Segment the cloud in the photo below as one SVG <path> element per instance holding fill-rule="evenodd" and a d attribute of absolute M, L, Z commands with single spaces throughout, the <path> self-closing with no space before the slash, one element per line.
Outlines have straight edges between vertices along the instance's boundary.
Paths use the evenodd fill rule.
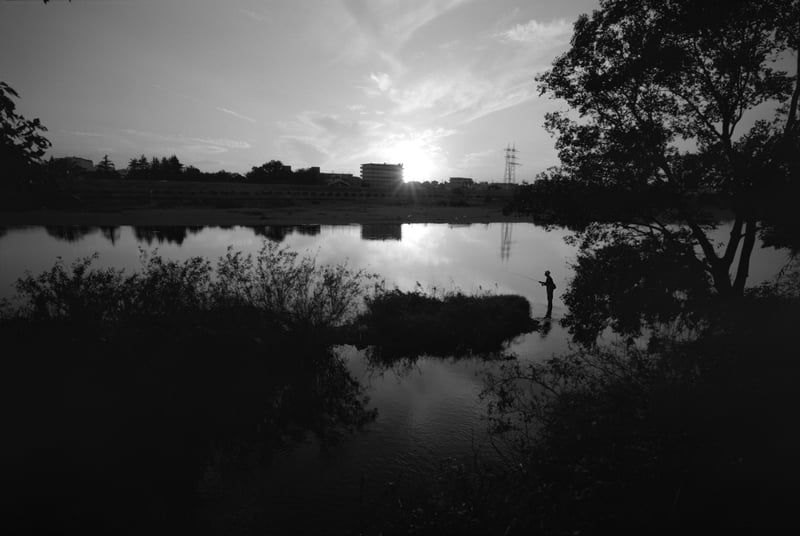
<path fill-rule="evenodd" d="M 253 147 L 248 141 L 222 138 L 209 138 L 189 137 L 181 135 L 172 135 L 132 129 L 120 129 L 120 133 L 149 141 L 170 144 L 171 150 L 167 151 L 167 146 L 160 152 L 173 152 L 190 151 L 207 150 L 214 153 L 224 153 L 234 149 L 238 150 L 249 149 Z"/>
<path fill-rule="evenodd" d="M 240 140 L 235 140 L 223 138 L 188 138 L 189 140 L 220 147 L 226 149 L 250 149 L 252 146 L 249 142 Z"/>
<path fill-rule="evenodd" d="M 73 131 L 61 130 L 61 132 L 69 134 L 76 136 L 87 137 L 96 137 L 103 138 L 107 136 L 101 133 L 81 131 Z"/>
<path fill-rule="evenodd" d="M 454 167 L 457 169 L 473 169 L 483 165 L 492 160 L 497 160 L 500 150 L 496 148 L 492 148 L 486 150 L 468 153 L 464 155 L 461 159 Z"/>
<path fill-rule="evenodd" d="M 362 59 L 373 54 L 396 70 L 402 69 L 402 65 L 395 56 L 396 52 L 408 43 L 417 31 L 470 0 L 340 0 L 350 18 L 351 25 L 347 30 L 348 41 L 344 46 L 344 55 L 354 59 Z"/>
<path fill-rule="evenodd" d="M 256 120 L 252 118 L 238 113 L 234 111 L 227 108 L 221 107 L 215 107 L 217 110 L 235 117 L 252 123 L 256 123 Z"/>
<path fill-rule="evenodd" d="M 370 79 L 375 83 L 378 88 L 379 92 L 386 93 L 392 86 L 392 82 L 390 76 L 386 73 L 370 73 Z"/>
<path fill-rule="evenodd" d="M 388 118 L 382 121 L 343 118 L 337 115 L 308 111 L 299 115 L 296 121 L 282 126 L 288 133 L 277 140 L 276 145 L 281 152 L 299 160 L 301 166 L 319 166 L 330 169 L 358 171 L 360 164 L 370 161 L 389 161 L 398 157 L 399 153 L 412 149 L 424 152 L 436 164 L 442 164 L 445 158 L 441 143 L 443 139 L 454 134 L 455 130 L 442 127 L 430 128 L 419 128 Z"/>
<path fill-rule="evenodd" d="M 211 108 L 218 111 L 252 123 L 256 123 L 256 120 L 225 107 L 213 105 L 195 97 L 167 89 L 157 84 L 153 84 L 152 87 L 180 99 L 197 105 L 202 107 Z"/>
<path fill-rule="evenodd" d="M 397 120 L 415 123 L 434 124 L 444 121 L 455 126 L 466 124 L 486 115 L 520 104 L 537 96 L 533 78 L 535 71 L 485 71 L 476 66 L 468 68 L 459 68 L 455 70 L 444 70 L 439 74 L 431 74 L 403 84 L 393 83 L 386 87 L 386 91 L 380 94 L 388 98 L 391 107 L 385 111 L 389 116 Z M 369 90 L 365 90 L 368 95 L 375 96 Z"/>
<path fill-rule="evenodd" d="M 271 18 L 262 13 L 258 13 L 258 12 L 242 8 L 238 11 L 247 17 L 257 22 L 265 23 L 266 22 L 271 22 Z"/>
<path fill-rule="evenodd" d="M 550 46 L 559 46 L 569 41 L 572 33 L 572 24 L 563 19 L 560 19 L 548 22 L 541 22 L 533 19 L 523 24 L 518 24 L 503 32 L 495 36 L 502 41 L 512 43 L 532 44 Z"/>

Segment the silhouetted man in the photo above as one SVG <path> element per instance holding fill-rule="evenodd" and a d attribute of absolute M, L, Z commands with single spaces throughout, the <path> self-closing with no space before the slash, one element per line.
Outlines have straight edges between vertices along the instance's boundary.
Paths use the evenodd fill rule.
<path fill-rule="evenodd" d="M 547 311 L 545 317 L 547 318 L 551 317 L 552 312 L 553 292 L 556 286 L 553 280 L 550 275 L 550 270 L 545 271 L 545 281 L 538 281 L 541 285 L 546 287 L 548 304 Z"/>

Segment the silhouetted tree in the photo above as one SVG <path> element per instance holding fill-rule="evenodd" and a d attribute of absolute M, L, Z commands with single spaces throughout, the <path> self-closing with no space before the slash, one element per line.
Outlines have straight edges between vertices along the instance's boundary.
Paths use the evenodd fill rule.
<path fill-rule="evenodd" d="M 576 21 L 570 50 L 556 59 L 551 69 L 538 77 L 541 93 L 565 100 L 573 111 L 547 114 L 546 127 L 556 137 L 561 166 L 546 173 L 548 177 L 634 190 L 656 187 L 679 198 L 709 190 L 724 196 L 736 215 L 725 251 L 718 255 L 700 215 L 685 208 L 679 214 L 691 233 L 676 233 L 646 213 L 632 233 L 658 233 L 669 239 L 688 238 L 702 250 L 706 268 L 719 295 L 740 295 L 744 288 L 759 221 L 774 202 L 760 205 L 754 201 L 779 197 L 797 181 L 800 131 L 797 118 L 800 87 L 797 78 L 777 68 L 775 62 L 793 55 L 796 62 L 800 28 L 800 3 L 793 0 L 754 0 L 664 2 L 660 0 L 602 0 L 600 9 Z M 772 102 L 778 107 L 772 120 L 758 120 L 748 132 L 740 133 L 745 114 Z M 734 276 L 730 274 L 738 250 L 740 254 Z"/>
<path fill-rule="evenodd" d="M 104 155 L 104 156 L 98 163 L 95 169 L 95 174 L 99 177 L 105 179 L 110 179 L 119 178 L 113 162 L 109 159 L 108 155 Z"/>
<path fill-rule="evenodd" d="M 133 180 L 143 180 L 148 178 L 150 168 L 150 164 L 145 155 L 142 155 L 138 158 L 132 158 L 129 162 L 127 170 L 127 178 Z"/>
<path fill-rule="evenodd" d="M 204 180 L 204 174 L 197 168 L 193 166 L 189 165 L 184 168 L 183 175 L 184 180 L 189 181 L 194 181 L 196 182 Z"/>
<path fill-rule="evenodd" d="M 46 150 L 52 144 L 41 134 L 47 130 L 40 122 L 38 118 L 30 120 L 17 113 L 14 99 L 19 98 L 19 94 L 5 82 L 0 82 L 0 160 L 4 174 L 16 180 L 27 180 L 33 166 L 39 163 Z"/>
<path fill-rule="evenodd" d="M 252 182 L 271 183 L 280 183 L 289 181 L 291 177 L 291 171 L 290 167 L 285 165 L 279 160 L 271 160 L 260 166 L 254 167 L 246 175 L 247 180 Z"/>

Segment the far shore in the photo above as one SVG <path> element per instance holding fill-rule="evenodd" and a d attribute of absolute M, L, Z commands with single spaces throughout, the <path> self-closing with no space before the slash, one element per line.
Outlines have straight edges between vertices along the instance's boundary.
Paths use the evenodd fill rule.
<path fill-rule="evenodd" d="M 11 211 L 0 211 L 0 226 L 33 225 L 150 225 L 159 226 L 182 225 L 321 225 L 424 223 L 440 223 L 459 224 L 513 222 L 531 222 L 530 216 L 511 214 L 506 216 L 498 205 L 468 206 L 402 205 L 341 203 L 299 204 L 291 206 L 262 208 L 258 207 L 234 208 L 188 207 L 155 208 L 149 207 L 125 209 L 115 211 L 51 209 Z"/>

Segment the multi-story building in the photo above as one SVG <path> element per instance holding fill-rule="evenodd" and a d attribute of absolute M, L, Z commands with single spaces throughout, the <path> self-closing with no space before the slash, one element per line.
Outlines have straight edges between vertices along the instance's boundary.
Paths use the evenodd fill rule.
<path fill-rule="evenodd" d="M 361 165 L 361 177 L 365 184 L 372 186 L 382 186 L 387 187 L 399 185 L 403 183 L 403 164 L 368 163 Z"/>
<path fill-rule="evenodd" d="M 454 187 L 462 187 L 471 186 L 474 184 L 474 180 L 472 178 L 460 177 L 450 177 L 449 184 Z"/>

